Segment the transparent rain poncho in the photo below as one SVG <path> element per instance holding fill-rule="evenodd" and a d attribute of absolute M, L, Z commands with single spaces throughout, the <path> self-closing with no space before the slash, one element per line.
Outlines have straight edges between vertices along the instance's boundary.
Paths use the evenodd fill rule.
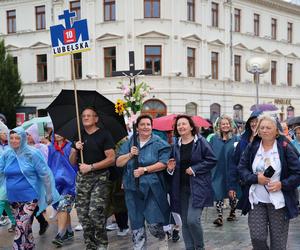
<path fill-rule="evenodd" d="M 38 195 L 38 203 L 39 209 L 38 214 L 39 214 L 46 209 L 47 205 L 53 204 L 59 201 L 60 196 L 55 187 L 54 179 L 52 173 L 40 151 L 28 145 L 25 131 L 22 127 L 18 127 L 13 130 L 21 137 L 20 147 L 17 149 L 13 149 L 10 145 L 7 151 L 6 149 L 0 158 L 0 176 L 4 174 L 6 168 L 16 159 L 17 159 L 20 169 L 23 174 Z M 4 176 L 4 181 L 2 181 L 2 184 L 5 188 L 5 174 Z"/>

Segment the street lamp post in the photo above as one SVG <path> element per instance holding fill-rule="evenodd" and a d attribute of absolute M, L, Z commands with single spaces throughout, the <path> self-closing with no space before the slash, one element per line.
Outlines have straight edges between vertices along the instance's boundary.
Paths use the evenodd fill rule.
<path fill-rule="evenodd" d="M 258 108 L 259 100 L 259 78 L 260 74 L 262 74 L 268 72 L 270 67 L 270 62 L 266 58 L 260 57 L 252 57 L 246 61 L 246 70 L 250 73 L 254 75 L 256 87 L 256 104 Z"/>

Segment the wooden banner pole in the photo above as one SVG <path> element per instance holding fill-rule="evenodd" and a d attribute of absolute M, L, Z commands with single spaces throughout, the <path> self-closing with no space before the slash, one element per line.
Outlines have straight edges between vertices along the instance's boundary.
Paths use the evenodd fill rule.
<path fill-rule="evenodd" d="M 82 141 L 81 135 L 80 124 L 79 110 L 78 105 L 77 89 L 76 85 L 75 72 L 74 58 L 74 54 L 71 54 L 71 58 L 72 72 L 72 76 L 74 88 L 75 105 L 76 111 L 76 117 L 77 125 L 78 135 L 79 141 Z M 80 150 L 81 163 L 84 163 L 83 152 L 84 151 Z"/>

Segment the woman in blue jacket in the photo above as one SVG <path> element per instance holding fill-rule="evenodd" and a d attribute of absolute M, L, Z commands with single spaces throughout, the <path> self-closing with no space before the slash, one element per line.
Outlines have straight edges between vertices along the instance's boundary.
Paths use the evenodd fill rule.
<path fill-rule="evenodd" d="M 172 148 L 172 152 L 170 160 L 168 162 L 168 172 L 172 177 L 171 181 L 170 200 L 172 212 L 180 213 L 182 220 L 182 229 L 185 246 L 187 250 L 204 249 L 203 231 L 201 224 L 201 215 L 204 207 L 213 206 L 213 193 L 211 177 L 211 171 L 216 163 L 216 158 L 208 142 L 200 135 L 198 135 L 198 131 L 191 117 L 186 115 L 178 115 L 175 121 L 174 135 L 178 138 Z"/>
<path fill-rule="evenodd" d="M 275 118 L 268 115 L 259 116 L 257 131 L 257 135 L 251 144 L 246 148 L 238 166 L 238 170 L 241 178 L 245 185 L 245 191 L 241 201 L 243 214 L 249 213 L 248 222 L 252 244 L 254 250 L 260 250 L 269 249 L 267 244 L 268 230 L 270 233 L 270 249 L 275 250 L 282 250 L 286 249 L 288 235 L 289 219 L 296 217 L 298 213 L 296 193 L 296 189 L 300 183 L 300 164 L 296 150 L 284 136 L 280 134 Z"/>
<path fill-rule="evenodd" d="M 171 149 L 168 143 L 157 136 L 152 134 L 152 118 L 147 115 L 142 115 L 138 117 L 136 124 L 138 133 L 137 140 L 137 146 L 133 146 L 133 136 L 121 146 L 117 156 L 116 165 L 119 167 L 124 167 L 123 176 L 123 182 L 125 193 L 125 199 L 132 231 L 133 231 L 134 250 L 145 249 L 146 243 L 145 220 L 147 222 L 150 233 L 155 237 L 160 239 L 164 245 L 165 233 L 162 226 L 169 224 L 169 219 L 170 215 L 169 206 L 167 199 L 167 188 L 164 180 L 164 176 L 166 165 L 170 156 Z M 136 166 L 134 157 L 138 158 Z"/>
<path fill-rule="evenodd" d="M 57 202 L 60 198 L 55 186 L 53 176 L 42 154 L 36 149 L 27 145 L 27 141 L 26 134 L 23 128 L 18 127 L 10 131 L 9 138 L 9 147 L 0 158 L 0 175 L 4 174 L 7 197 L 17 223 L 16 230 L 16 234 L 14 240 L 13 249 L 23 249 L 29 250 L 34 249 L 34 242 L 32 232 L 32 215 L 37 205 L 39 206 L 38 214 L 39 214 L 46 209 L 47 205 Z"/>

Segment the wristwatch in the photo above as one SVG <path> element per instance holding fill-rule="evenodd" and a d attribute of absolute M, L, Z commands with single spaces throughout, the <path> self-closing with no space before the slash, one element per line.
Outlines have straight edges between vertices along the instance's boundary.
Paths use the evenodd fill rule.
<path fill-rule="evenodd" d="M 148 174 L 148 170 L 147 167 L 142 168 L 144 169 L 144 175 L 147 174 Z"/>
<path fill-rule="evenodd" d="M 94 171 L 95 169 L 93 164 L 91 164 L 91 171 Z"/>

